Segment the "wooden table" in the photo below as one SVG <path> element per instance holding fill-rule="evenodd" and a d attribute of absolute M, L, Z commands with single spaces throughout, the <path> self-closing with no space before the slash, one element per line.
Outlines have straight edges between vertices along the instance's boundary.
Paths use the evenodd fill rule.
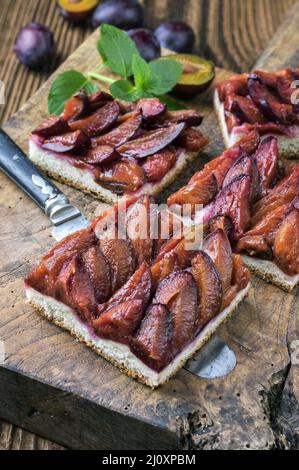
<path fill-rule="evenodd" d="M 56 7 L 56 0 L 0 0 L 0 42 L 2 46 L 0 50 L 0 80 L 4 81 L 6 88 L 6 105 L 0 107 L 0 124 L 8 118 L 37 90 L 50 74 L 83 40 L 92 30 L 88 24 L 75 28 L 61 18 Z M 249 69 L 266 46 L 295 0 L 183 0 L 143 0 L 146 10 L 146 24 L 152 28 L 164 18 L 183 18 L 192 25 L 197 34 L 196 52 L 212 60 L 219 66 L 238 71 Z M 20 27 L 29 21 L 38 21 L 47 25 L 54 31 L 57 53 L 51 64 L 39 73 L 30 71 L 19 63 L 12 52 L 13 40 Z M 0 449 L 59 449 L 59 446 L 4 422 L 0 422 Z"/>

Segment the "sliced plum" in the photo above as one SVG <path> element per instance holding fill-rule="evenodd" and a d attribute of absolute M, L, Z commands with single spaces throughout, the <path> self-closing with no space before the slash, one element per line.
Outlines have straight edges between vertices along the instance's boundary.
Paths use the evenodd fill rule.
<path fill-rule="evenodd" d="M 131 300 L 129 301 L 124 301 L 110 308 L 100 315 L 100 317 L 93 321 L 93 327 L 99 335 L 112 340 L 125 341 L 134 334 L 140 323 L 143 315 L 143 304 L 142 300 Z"/>
<path fill-rule="evenodd" d="M 128 208 L 126 216 L 126 228 L 128 236 L 130 239 L 134 248 L 138 265 L 145 261 L 150 263 L 152 259 L 153 253 L 154 240 L 151 235 L 151 231 L 156 218 L 156 213 L 151 209 L 151 205 L 154 204 L 154 200 L 146 195 L 142 197 L 135 203 Z"/>
<path fill-rule="evenodd" d="M 229 217 L 233 224 L 232 240 L 238 240 L 248 227 L 250 220 L 250 207 L 249 203 L 250 197 L 250 187 L 251 179 L 249 175 L 241 175 L 235 179 L 218 194 L 214 203 L 212 201 L 212 209 L 213 217 L 220 215 L 225 215 Z"/>
<path fill-rule="evenodd" d="M 142 118 L 140 113 L 135 113 L 134 115 L 123 123 L 113 129 L 109 132 L 101 136 L 92 139 L 92 146 L 103 145 L 110 145 L 114 147 L 120 146 L 135 137 L 141 126 Z"/>
<path fill-rule="evenodd" d="M 192 260 L 191 272 L 196 282 L 199 294 L 199 318 L 198 327 L 202 327 L 206 324 L 219 313 L 222 300 L 222 294 L 223 294 L 221 282 L 218 272 L 211 258 L 203 251 L 199 251 L 195 257 Z"/>
<path fill-rule="evenodd" d="M 204 136 L 201 132 L 196 129 L 190 128 L 186 128 L 188 129 L 183 130 L 181 134 L 179 136 L 177 140 L 177 144 L 182 147 L 188 151 L 193 152 L 198 152 L 200 151 L 208 144 L 209 140 L 208 138 Z"/>
<path fill-rule="evenodd" d="M 292 206 L 291 202 L 280 205 L 272 210 L 274 211 L 269 212 L 255 225 L 251 229 L 244 234 L 249 237 L 262 235 L 265 236 L 268 242 L 272 243 L 274 234 L 281 223 L 284 219 L 287 213 L 291 210 Z"/>
<path fill-rule="evenodd" d="M 203 251 L 208 254 L 214 263 L 220 277 L 223 292 L 225 292 L 231 284 L 232 271 L 233 267 L 232 258 L 232 252 L 230 244 L 228 239 L 225 233 L 220 228 L 210 234 L 208 237 L 206 237 L 203 243 Z"/>
<path fill-rule="evenodd" d="M 252 124 L 261 123 L 265 122 L 265 118 L 258 108 L 250 98 L 244 97 L 236 95 L 229 96 L 229 103 L 230 111 L 242 122 L 247 122 Z"/>
<path fill-rule="evenodd" d="M 152 281 L 150 269 L 146 263 L 143 263 L 114 294 L 109 300 L 108 302 L 98 305 L 98 315 L 100 315 L 105 311 L 121 303 L 126 301 L 137 300 L 141 300 L 143 303 L 143 307 L 146 308 L 151 294 L 152 286 Z"/>
<path fill-rule="evenodd" d="M 120 156 L 113 146 L 109 145 L 99 145 L 96 147 L 90 148 L 82 157 L 83 161 L 89 164 L 94 165 L 100 165 L 98 166 L 106 165 L 120 158 Z"/>
<path fill-rule="evenodd" d="M 198 300 L 197 286 L 193 277 L 188 271 L 178 271 L 171 274 L 162 281 L 158 286 L 153 302 L 154 303 L 165 305 L 171 313 L 173 326 L 173 348 L 175 354 L 182 349 L 185 344 L 191 340 L 194 333 L 198 316 L 197 306 Z"/>
<path fill-rule="evenodd" d="M 269 213 L 273 212 L 275 209 L 283 204 L 290 202 L 299 194 L 299 166 L 296 166 L 290 175 L 286 177 L 282 180 L 261 199 L 255 203 L 252 209 L 252 215 L 251 224 L 255 225 L 259 222 Z"/>
<path fill-rule="evenodd" d="M 43 143 L 42 146 L 44 149 L 59 153 L 78 152 L 87 149 L 90 145 L 90 140 L 88 136 L 84 132 L 77 130 L 60 135 L 47 138 Z"/>
<path fill-rule="evenodd" d="M 136 106 L 138 110 L 140 110 L 143 118 L 146 123 L 152 123 L 165 114 L 166 110 L 166 105 L 161 102 L 158 98 L 144 98 L 146 99 L 141 99 L 138 101 Z"/>
<path fill-rule="evenodd" d="M 240 146 L 244 153 L 245 152 L 250 155 L 254 153 L 258 147 L 258 146 L 260 142 L 260 137 L 259 132 L 255 129 L 253 129 L 247 133 L 238 141 L 237 145 L 239 148 Z"/>
<path fill-rule="evenodd" d="M 89 104 L 89 109 L 91 112 L 95 111 L 109 102 L 113 101 L 115 99 L 109 93 L 102 91 L 98 91 L 88 96 Z"/>
<path fill-rule="evenodd" d="M 224 179 L 223 184 L 223 189 L 227 186 L 237 177 L 243 175 L 249 175 L 251 179 L 250 186 L 250 202 L 254 202 L 259 195 L 260 190 L 259 189 L 259 178 L 257 165 L 255 161 L 251 157 L 245 153 L 245 154 L 240 157 L 231 167 L 228 171 Z"/>
<path fill-rule="evenodd" d="M 37 135 L 41 137 L 48 138 L 69 132 L 71 130 L 67 122 L 61 117 L 54 115 L 52 115 L 47 118 L 36 128 L 32 131 L 32 134 Z"/>
<path fill-rule="evenodd" d="M 217 86 L 217 90 L 219 94 L 220 102 L 224 102 L 227 97 L 233 94 L 235 94 L 245 96 L 247 93 L 247 82 L 248 74 L 241 74 L 243 75 L 238 75 L 234 76 L 229 79 L 223 81 L 218 85 Z"/>
<path fill-rule="evenodd" d="M 280 268 L 289 275 L 294 275 L 299 274 L 299 209 L 293 209 L 286 217 L 278 229 L 275 236 L 273 254 L 274 252 L 274 259 Z"/>
<path fill-rule="evenodd" d="M 124 284 L 134 272 L 136 264 L 135 254 L 131 243 L 129 240 L 113 238 L 112 239 L 108 233 L 107 237 L 103 234 L 99 242 L 104 256 L 109 263 L 111 278 L 112 292 L 114 292 Z"/>
<path fill-rule="evenodd" d="M 96 309 L 96 301 L 92 284 L 87 271 L 82 261 L 80 254 L 73 257 L 63 268 L 56 279 L 54 286 L 54 297 L 65 303 L 76 310 L 82 318 L 89 322 L 92 319 Z"/>
<path fill-rule="evenodd" d="M 90 246 L 95 243 L 96 239 L 93 231 L 89 228 L 77 232 L 70 235 L 54 246 L 47 255 L 42 258 L 41 263 L 43 270 L 47 273 L 49 285 L 49 289 L 62 268 L 64 263 L 82 251 L 86 250 Z"/>
<path fill-rule="evenodd" d="M 169 111 L 167 112 L 165 116 L 165 121 L 169 123 L 174 123 L 176 124 L 181 123 L 185 123 L 186 127 L 195 127 L 199 126 L 202 122 L 203 118 L 196 110 L 186 109 L 187 110 Z"/>
<path fill-rule="evenodd" d="M 222 311 L 229 306 L 236 296 L 239 290 L 239 289 L 237 285 L 233 285 L 229 287 L 228 288 L 228 289 L 224 292 L 220 309 L 220 311 Z"/>
<path fill-rule="evenodd" d="M 145 180 L 145 173 L 143 169 L 137 162 L 132 159 L 127 159 L 123 158 L 118 161 L 113 162 L 105 167 L 104 171 L 99 177 L 99 182 L 104 186 L 119 194 L 122 194 L 128 192 L 135 192 L 144 184 Z"/>
<path fill-rule="evenodd" d="M 110 128 L 116 121 L 119 115 L 120 109 L 119 105 L 115 100 L 106 104 L 94 113 L 87 117 L 70 123 L 70 127 L 74 130 L 79 130 L 83 132 L 90 137 L 94 137 L 104 132 Z"/>
<path fill-rule="evenodd" d="M 82 254 L 83 263 L 87 271 L 94 289 L 94 291 L 97 302 L 102 303 L 108 300 L 111 295 L 111 282 L 110 267 L 99 246 L 90 246 L 90 248 Z"/>
<path fill-rule="evenodd" d="M 126 157 L 144 158 L 148 156 L 156 153 L 163 149 L 168 145 L 172 143 L 179 135 L 185 127 L 185 123 L 180 123 L 178 124 L 172 124 L 167 127 L 154 130 L 148 132 L 141 136 L 141 137 L 126 143 L 119 147 L 117 149 L 120 154 Z"/>
<path fill-rule="evenodd" d="M 256 162 L 259 176 L 260 186 L 263 195 L 265 195 L 266 191 L 270 188 L 275 178 L 277 173 L 278 155 L 278 142 L 276 138 L 272 137 L 266 137 L 260 144 L 254 156 L 255 162 Z"/>
<path fill-rule="evenodd" d="M 165 254 L 162 259 L 159 260 L 154 263 L 151 268 L 152 277 L 153 281 L 153 285 L 155 286 L 170 274 L 175 271 L 179 270 L 179 264 L 178 257 L 175 251 L 171 251 Z"/>
<path fill-rule="evenodd" d="M 81 90 L 81 91 L 68 100 L 65 104 L 63 114 L 62 112 L 62 117 L 66 122 L 71 122 L 84 116 L 89 110 L 89 100 L 85 90 Z"/>
<path fill-rule="evenodd" d="M 280 123 L 285 124 L 289 124 L 297 122 L 297 117 L 293 110 L 292 105 L 283 103 L 278 100 L 261 82 L 257 75 L 251 74 L 248 79 L 248 91 L 253 101 L 258 107 L 265 117 L 271 121 Z"/>
<path fill-rule="evenodd" d="M 215 177 L 214 173 L 207 175 L 203 173 L 201 178 L 199 178 L 192 183 L 190 183 L 172 195 L 168 198 L 167 203 L 170 206 L 176 204 L 180 205 L 184 205 L 188 204 L 191 205 L 191 210 L 194 214 L 197 205 L 206 205 L 214 198 L 217 193 L 218 186 L 216 177 Z"/>
<path fill-rule="evenodd" d="M 250 256 L 256 256 L 260 257 L 264 259 L 272 259 L 273 257 L 271 246 L 264 235 L 246 235 L 241 238 L 238 242 L 236 249 L 239 252 L 246 252 Z"/>
<path fill-rule="evenodd" d="M 225 233 L 229 240 L 231 238 L 233 230 L 233 225 L 231 220 L 228 216 L 222 215 L 218 215 L 211 219 L 210 223 L 209 224 L 210 228 L 210 232 L 216 231 L 216 230 L 220 229 Z"/>
<path fill-rule="evenodd" d="M 133 351 L 142 357 L 148 359 L 151 363 L 153 365 L 160 370 L 168 363 L 171 357 L 171 349 L 173 329 L 171 316 L 167 308 L 161 304 L 152 304 L 149 307 L 143 319 L 140 327 L 133 339 L 132 344 Z"/>
<path fill-rule="evenodd" d="M 233 264 L 232 281 L 232 285 L 237 285 L 239 291 L 244 289 L 248 284 L 250 281 L 250 274 L 242 259 L 241 255 L 237 254 L 233 254 Z"/>
<path fill-rule="evenodd" d="M 167 148 L 153 155 L 147 157 L 143 160 L 141 164 L 147 178 L 147 181 L 155 183 L 161 181 L 166 174 L 172 169 L 176 162 L 178 155 L 178 151 L 174 148 Z"/>

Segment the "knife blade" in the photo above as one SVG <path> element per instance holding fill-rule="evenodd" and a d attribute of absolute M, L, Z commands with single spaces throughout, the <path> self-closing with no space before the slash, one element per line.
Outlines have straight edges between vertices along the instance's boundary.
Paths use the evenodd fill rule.
<path fill-rule="evenodd" d="M 59 241 L 66 236 L 78 230 L 86 227 L 89 223 L 79 209 L 72 205 L 64 194 L 44 175 L 40 172 L 11 138 L 0 128 L 0 169 L 11 179 L 25 192 L 30 196 L 33 200 L 45 213 L 54 227 L 52 231 L 53 237 Z"/>
<path fill-rule="evenodd" d="M 0 128 L 0 169 L 22 189 L 46 214 L 53 225 L 52 234 L 55 239 L 59 241 L 68 235 L 87 226 L 89 222 L 77 207 L 72 205 L 63 193 L 44 175 L 40 172 L 11 138 Z M 216 336 L 190 360 L 185 367 L 188 371 L 201 378 L 211 378 L 222 377 L 232 371 L 236 363 L 236 358 L 233 351 L 219 338 Z"/>

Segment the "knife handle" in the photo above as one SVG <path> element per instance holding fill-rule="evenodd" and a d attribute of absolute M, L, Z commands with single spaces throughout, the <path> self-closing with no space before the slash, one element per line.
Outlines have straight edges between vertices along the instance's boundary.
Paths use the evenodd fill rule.
<path fill-rule="evenodd" d="M 70 204 L 66 197 L 46 176 L 41 173 L 27 157 L 23 151 L 16 144 L 1 128 L 0 130 L 0 169 L 26 193 L 30 196 L 33 200 L 46 214 L 54 225 L 58 225 L 66 220 L 70 220 L 80 214 L 79 210 Z"/>

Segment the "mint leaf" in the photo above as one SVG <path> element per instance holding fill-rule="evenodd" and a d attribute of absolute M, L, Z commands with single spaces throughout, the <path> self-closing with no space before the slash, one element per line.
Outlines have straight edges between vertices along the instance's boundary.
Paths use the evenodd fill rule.
<path fill-rule="evenodd" d="M 98 40 L 97 47 L 100 54 L 101 55 L 105 65 L 109 66 L 112 70 L 114 72 L 125 78 L 132 76 L 132 65 L 133 55 L 135 54 L 140 55 L 133 40 L 123 31 L 111 25 L 103 24 L 100 29 L 101 33 L 100 39 Z"/>
<path fill-rule="evenodd" d="M 183 70 L 183 66 L 178 62 L 174 60 L 170 59 L 165 59 L 161 58 L 150 62 L 149 65 L 153 76 L 156 77 L 156 83 L 154 87 L 155 94 L 160 95 L 164 94 L 172 90 L 177 83 L 181 75 Z"/>
<path fill-rule="evenodd" d="M 115 82 L 110 86 L 110 92 L 113 96 L 115 98 L 131 102 L 131 101 L 135 101 L 142 97 L 142 94 L 137 90 L 135 86 L 134 86 L 127 80 L 119 80 Z"/>
<path fill-rule="evenodd" d="M 48 97 L 48 109 L 50 114 L 54 114 L 59 115 L 63 111 L 65 102 L 81 89 L 84 88 L 88 93 L 97 92 L 99 88 L 94 84 L 85 76 L 81 73 L 75 70 L 69 70 L 59 75 L 52 83 Z"/>

